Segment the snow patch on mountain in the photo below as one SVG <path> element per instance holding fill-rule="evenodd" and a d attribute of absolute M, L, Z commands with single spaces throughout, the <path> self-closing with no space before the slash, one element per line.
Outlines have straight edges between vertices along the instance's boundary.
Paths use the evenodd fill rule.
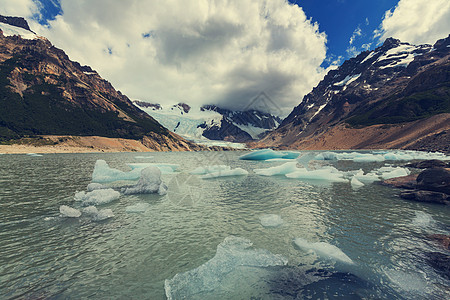
<path fill-rule="evenodd" d="M 4 36 L 14 36 L 14 35 L 22 37 L 24 39 L 37 39 L 38 37 L 37 35 L 32 32 L 22 28 L 3 23 L 0 22 L 0 28 L 2 31 Z"/>

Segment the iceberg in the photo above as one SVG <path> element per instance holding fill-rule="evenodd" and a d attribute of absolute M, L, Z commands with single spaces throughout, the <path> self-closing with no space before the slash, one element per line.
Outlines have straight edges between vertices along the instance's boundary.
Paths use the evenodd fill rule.
<path fill-rule="evenodd" d="M 82 213 L 89 216 L 96 216 L 98 213 L 98 209 L 94 206 L 89 206 L 87 207 L 86 207 L 82 209 Z"/>
<path fill-rule="evenodd" d="M 294 238 L 294 244 L 303 250 L 307 251 L 311 250 L 315 252 L 319 257 L 326 259 L 330 259 L 334 261 L 339 261 L 348 264 L 354 264 L 354 262 L 341 250 L 337 247 L 328 243 L 322 242 L 318 242 L 312 243 L 302 238 Z"/>
<path fill-rule="evenodd" d="M 83 206 L 97 205 L 101 205 L 106 204 L 119 199 L 120 195 L 120 193 L 110 188 L 106 189 L 94 190 L 90 192 L 84 192 L 84 191 L 76 193 L 74 197 L 76 201 L 81 201 Z"/>
<path fill-rule="evenodd" d="M 60 212 L 62 217 L 73 218 L 77 218 L 81 216 L 81 212 L 80 211 L 76 209 L 65 205 L 61 205 L 59 209 Z"/>
<path fill-rule="evenodd" d="M 371 183 L 376 181 L 380 181 L 380 180 L 379 176 L 373 173 L 364 174 L 364 173 L 361 169 L 361 171 L 354 175 L 354 178 L 362 183 L 370 184 Z"/>
<path fill-rule="evenodd" d="M 39 157 L 44 156 L 42 154 L 30 153 L 25 154 L 32 157 Z"/>
<path fill-rule="evenodd" d="M 166 295 L 169 300 L 174 299 L 191 299 L 194 297 L 202 299 L 202 294 L 211 292 L 222 287 L 226 278 L 231 276 L 235 280 L 240 280 L 244 272 L 255 272 L 255 268 L 265 268 L 273 266 L 285 266 L 288 260 L 281 255 L 273 254 L 267 250 L 263 249 L 256 249 L 252 248 L 252 242 L 245 238 L 230 236 L 218 245 L 216 253 L 214 257 L 202 265 L 192 270 L 182 273 L 177 274 L 171 279 L 166 279 L 164 284 Z M 251 270 L 247 270 L 250 266 Z"/>
<path fill-rule="evenodd" d="M 162 182 L 161 177 L 161 173 L 160 169 L 155 166 L 148 166 L 140 172 L 141 175 L 138 181 L 135 185 L 121 189 L 124 194 L 145 194 L 158 193 L 162 195 L 166 193 L 167 189 L 166 185 Z"/>
<path fill-rule="evenodd" d="M 213 166 L 197 167 L 197 168 L 190 172 L 190 174 L 195 175 L 203 175 L 211 173 L 221 172 L 223 171 L 227 171 L 231 170 L 231 167 L 230 166 L 222 165 L 211 165 Z"/>
<path fill-rule="evenodd" d="M 127 206 L 126 208 L 126 212 L 129 213 L 142 213 L 146 211 L 149 207 L 150 205 L 146 203 L 138 203 L 136 204 L 131 206 Z"/>
<path fill-rule="evenodd" d="M 429 159 L 450 160 L 450 157 L 442 153 L 436 153 L 405 150 L 396 150 L 394 151 L 374 151 L 371 153 L 349 152 L 323 152 L 316 155 L 314 159 L 317 160 L 352 160 L 355 162 L 372 162 L 393 161 L 425 160 Z"/>
<path fill-rule="evenodd" d="M 95 221 L 101 221 L 114 217 L 114 215 L 111 209 L 103 209 L 99 211 L 98 212 L 97 214 L 93 216 L 92 220 Z"/>
<path fill-rule="evenodd" d="M 136 170 L 141 170 L 151 166 L 157 167 L 161 172 L 163 174 L 169 174 L 174 172 L 179 168 L 179 164 L 156 163 L 129 163 L 127 164 L 133 171 Z"/>
<path fill-rule="evenodd" d="M 275 151 L 271 149 L 262 149 L 264 150 L 259 150 L 253 151 L 244 155 L 240 156 L 239 159 L 244 160 L 260 160 L 279 159 L 281 158 L 286 159 L 294 159 L 296 158 L 301 154 L 297 152 L 292 152 L 288 151 L 284 152 Z"/>
<path fill-rule="evenodd" d="M 380 177 L 385 180 L 397 177 L 406 176 L 410 174 L 410 170 L 406 168 L 399 167 L 395 167 L 385 166 L 387 167 L 382 167 L 376 170 L 375 170 L 371 172 L 373 173 L 379 174 Z"/>
<path fill-rule="evenodd" d="M 103 185 L 99 183 L 89 183 L 87 187 L 87 191 L 90 192 L 96 190 L 102 189 L 106 189 L 109 187 L 106 187 Z"/>
<path fill-rule="evenodd" d="M 259 217 L 261 224 L 264 227 L 278 227 L 282 225 L 283 224 L 283 220 L 281 217 L 281 216 L 274 214 L 266 214 Z"/>
<path fill-rule="evenodd" d="M 97 183 L 104 183 L 117 181 L 122 180 L 135 180 L 139 178 L 141 169 L 134 169 L 130 172 L 126 172 L 113 168 L 109 167 L 105 160 L 97 160 L 95 164 L 94 170 L 92 174 L 92 182 Z"/>
<path fill-rule="evenodd" d="M 325 167 L 325 168 L 314 170 L 309 171 L 305 168 L 299 168 L 294 172 L 284 175 L 289 178 L 308 180 L 320 180 L 332 182 L 349 182 L 349 180 L 344 178 L 344 174 L 333 167 Z"/>
<path fill-rule="evenodd" d="M 222 177 L 239 176 L 241 176 L 248 175 L 248 171 L 245 170 L 241 168 L 235 168 L 237 169 L 232 169 L 228 170 L 220 171 L 215 172 L 206 174 L 201 176 L 202 179 L 206 179 Z"/>
<path fill-rule="evenodd" d="M 298 170 L 297 166 L 297 162 L 288 162 L 278 166 L 272 167 L 264 169 L 255 169 L 254 172 L 259 175 L 265 176 L 284 175 L 289 174 L 287 173 L 292 173 Z"/>
<path fill-rule="evenodd" d="M 364 186 L 365 184 L 358 180 L 357 177 L 353 176 L 355 177 L 352 177 L 351 182 L 350 181 L 352 188 L 358 188 Z"/>

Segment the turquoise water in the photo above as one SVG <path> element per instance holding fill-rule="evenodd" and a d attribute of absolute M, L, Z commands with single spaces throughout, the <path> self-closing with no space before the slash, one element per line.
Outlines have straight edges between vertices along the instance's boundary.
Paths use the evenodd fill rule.
<path fill-rule="evenodd" d="M 199 152 L 195 153 L 156 153 L 146 154 L 126 153 L 104 154 L 49 154 L 38 157 L 23 155 L 0 155 L 0 299 L 49 299 L 166 299 L 165 279 L 172 283 L 172 289 L 180 291 L 173 298 L 201 299 L 442 299 L 450 297 L 449 282 L 426 263 L 426 253 L 439 250 L 425 238 L 430 234 L 450 232 L 450 216 L 448 207 L 404 201 L 399 198 L 397 190 L 374 183 L 354 190 L 349 183 L 331 183 L 290 179 L 283 176 L 263 177 L 252 173 L 254 169 L 280 165 L 280 162 L 243 161 L 237 158 L 244 152 Z M 112 209 L 115 217 L 98 223 L 87 217 L 65 218 L 59 217 L 59 205 L 80 208 L 73 195 L 78 191 L 85 191 L 97 159 L 103 159 L 112 167 L 127 171 L 126 163 L 141 162 L 175 163 L 180 165 L 179 172 L 162 176 L 169 189 L 167 195 L 121 195 L 119 200 L 100 207 Z M 251 249 L 281 256 L 287 260 L 287 264 L 264 267 L 241 265 L 230 271 L 218 272 L 224 269 L 223 261 L 208 263 L 215 256 L 218 245 L 231 236 L 243 238 L 254 243 Z M 247 176 L 211 179 L 203 179 L 188 174 L 198 166 L 224 164 L 249 171 Z M 296 237 L 312 243 L 324 243 L 334 246 L 330 252 L 339 250 L 352 260 L 352 264 L 329 258 L 317 251 L 302 249 L 293 242 Z M 384 166 L 386 162 L 372 163 L 355 163 L 350 161 L 318 162 L 318 164 L 333 164 L 338 170 L 371 170 Z M 265 214 L 277 214 L 283 219 L 283 225 L 273 228 L 262 227 L 260 217 Z M 184 283 L 170 281 L 175 275 L 194 270 L 205 265 Z M 125 208 L 138 203 L 148 203 L 148 210 L 140 213 L 127 213 Z M 214 284 L 204 290 L 205 279 L 214 279 Z M 231 249 L 230 256 L 242 254 Z M 137 156 L 150 156 L 154 158 L 141 158 Z M 206 267 L 214 268 L 202 273 Z M 246 251 L 247 256 L 256 255 Z"/>

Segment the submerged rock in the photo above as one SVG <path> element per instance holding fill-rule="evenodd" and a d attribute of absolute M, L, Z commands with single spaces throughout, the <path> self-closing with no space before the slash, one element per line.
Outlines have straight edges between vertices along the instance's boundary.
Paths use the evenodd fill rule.
<path fill-rule="evenodd" d="M 393 178 L 382 181 L 382 184 L 385 185 L 396 187 L 396 188 L 413 189 L 416 187 L 416 181 L 418 174 L 410 174 L 410 175 L 398 177 Z"/>
<path fill-rule="evenodd" d="M 442 204 L 449 204 L 449 200 L 448 202 L 449 197 L 447 194 L 438 192 L 422 190 L 412 190 L 414 191 L 410 191 L 402 192 L 400 195 L 401 198 L 409 200 L 413 200 L 421 202 L 426 202 Z"/>
<path fill-rule="evenodd" d="M 433 234 L 427 237 L 429 238 L 429 239 L 435 242 L 441 246 L 443 248 L 447 250 L 450 250 L 450 237 L 449 235 L 441 234 Z"/>
<path fill-rule="evenodd" d="M 428 264 L 434 268 L 436 272 L 440 274 L 443 277 L 449 280 L 450 280 L 450 255 L 445 254 L 440 252 L 430 252 L 426 254 L 427 256 L 426 261 L 427 259 Z"/>
<path fill-rule="evenodd" d="M 440 160 L 434 159 L 430 159 L 432 160 L 426 160 L 418 162 L 411 163 L 406 165 L 405 167 L 421 169 L 436 168 L 445 168 L 450 166 L 450 165 Z"/>

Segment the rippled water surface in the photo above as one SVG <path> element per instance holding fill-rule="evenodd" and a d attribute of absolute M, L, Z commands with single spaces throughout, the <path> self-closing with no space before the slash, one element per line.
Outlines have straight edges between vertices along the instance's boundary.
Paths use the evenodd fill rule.
<path fill-rule="evenodd" d="M 253 169 L 280 166 L 280 162 L 243 161 L 238 159 L 241 152 L 216 153 L 152 153 L 153 158 L 142 158 L 143 154 L 129 153 L 107 154 L 49 154 L 38 157 L 23 155 L 0 155 L 0 299 L 82 298 L 105 299 L 165 299 L 165 279 L 174 291 L 184 284 L 190 285 L 192 294 L 173 294 L 188 299 L 326 299 L 331 298 L 354 299 L 450 299 L 449 281 L 437 273 L 427 262 L 427 252 L 436 251 L 436 246 L 427 240 L 428 235 L 437 233 L 450 234 L 449 207 L 404 201 L 397 197 L 399 191 L 374 183 L 354 190 L 349 183 L 331 183 L 290 179 L 283 176 L 264 177 L 254 174 Z M 103 206 L 114 211 L 114 218 L 97 222 L 83 215 L 79 218 L 62 218 L 59 214 L 60 204 L 80 208 L 73 195 L 78 191 L 85 191 L 97 159 L 103 159 L 112 167 L 127 171 L 126 163 L 142 162 L 174 163 L 180 165 L 179 172 L 162 176 L 169 189 L 167 195 L 121 195 L 119 200 Z M 251 249 L 286 258 L 287 265 L 257 267 L 244 264 L 230 271 L 222 266 L 223 261 L 207 263 L 215 257 L 218 245 L 231 236 L 243 238 L 253 243 Z M 188 174 L 198 166 L 224 164 L 249 170 L 249 175 L 229 178 L 203 179 Z M 332 246 L 331 252 L 340 251 L 352 260 L 351 264 L 327 257 L 317 251 L 301 248 L 293 242 L 296 238 Z M 340 170 L 375 169 L 387 163 L 356 163 L 349 161 L 317 162 L 317 164 L 332 164 Z M 278 214 L 284 222 L 281 226 L 272 228 L 262 226 L 259 218 L 266 214 Z M 148 203 L 148 210 L 140 213 L 127 213 L 125 208 L 138 203 Z M 185 282 L 170 279 L 203 266 Z M 208 285 L 208 279 L 215 279 L 210 289 L 197 291 L 197 286 Z M 226 250 L 229 256 L 254 253 Z M 202 273 L 207 267 L 217 278 L 208 273 Z"/>

